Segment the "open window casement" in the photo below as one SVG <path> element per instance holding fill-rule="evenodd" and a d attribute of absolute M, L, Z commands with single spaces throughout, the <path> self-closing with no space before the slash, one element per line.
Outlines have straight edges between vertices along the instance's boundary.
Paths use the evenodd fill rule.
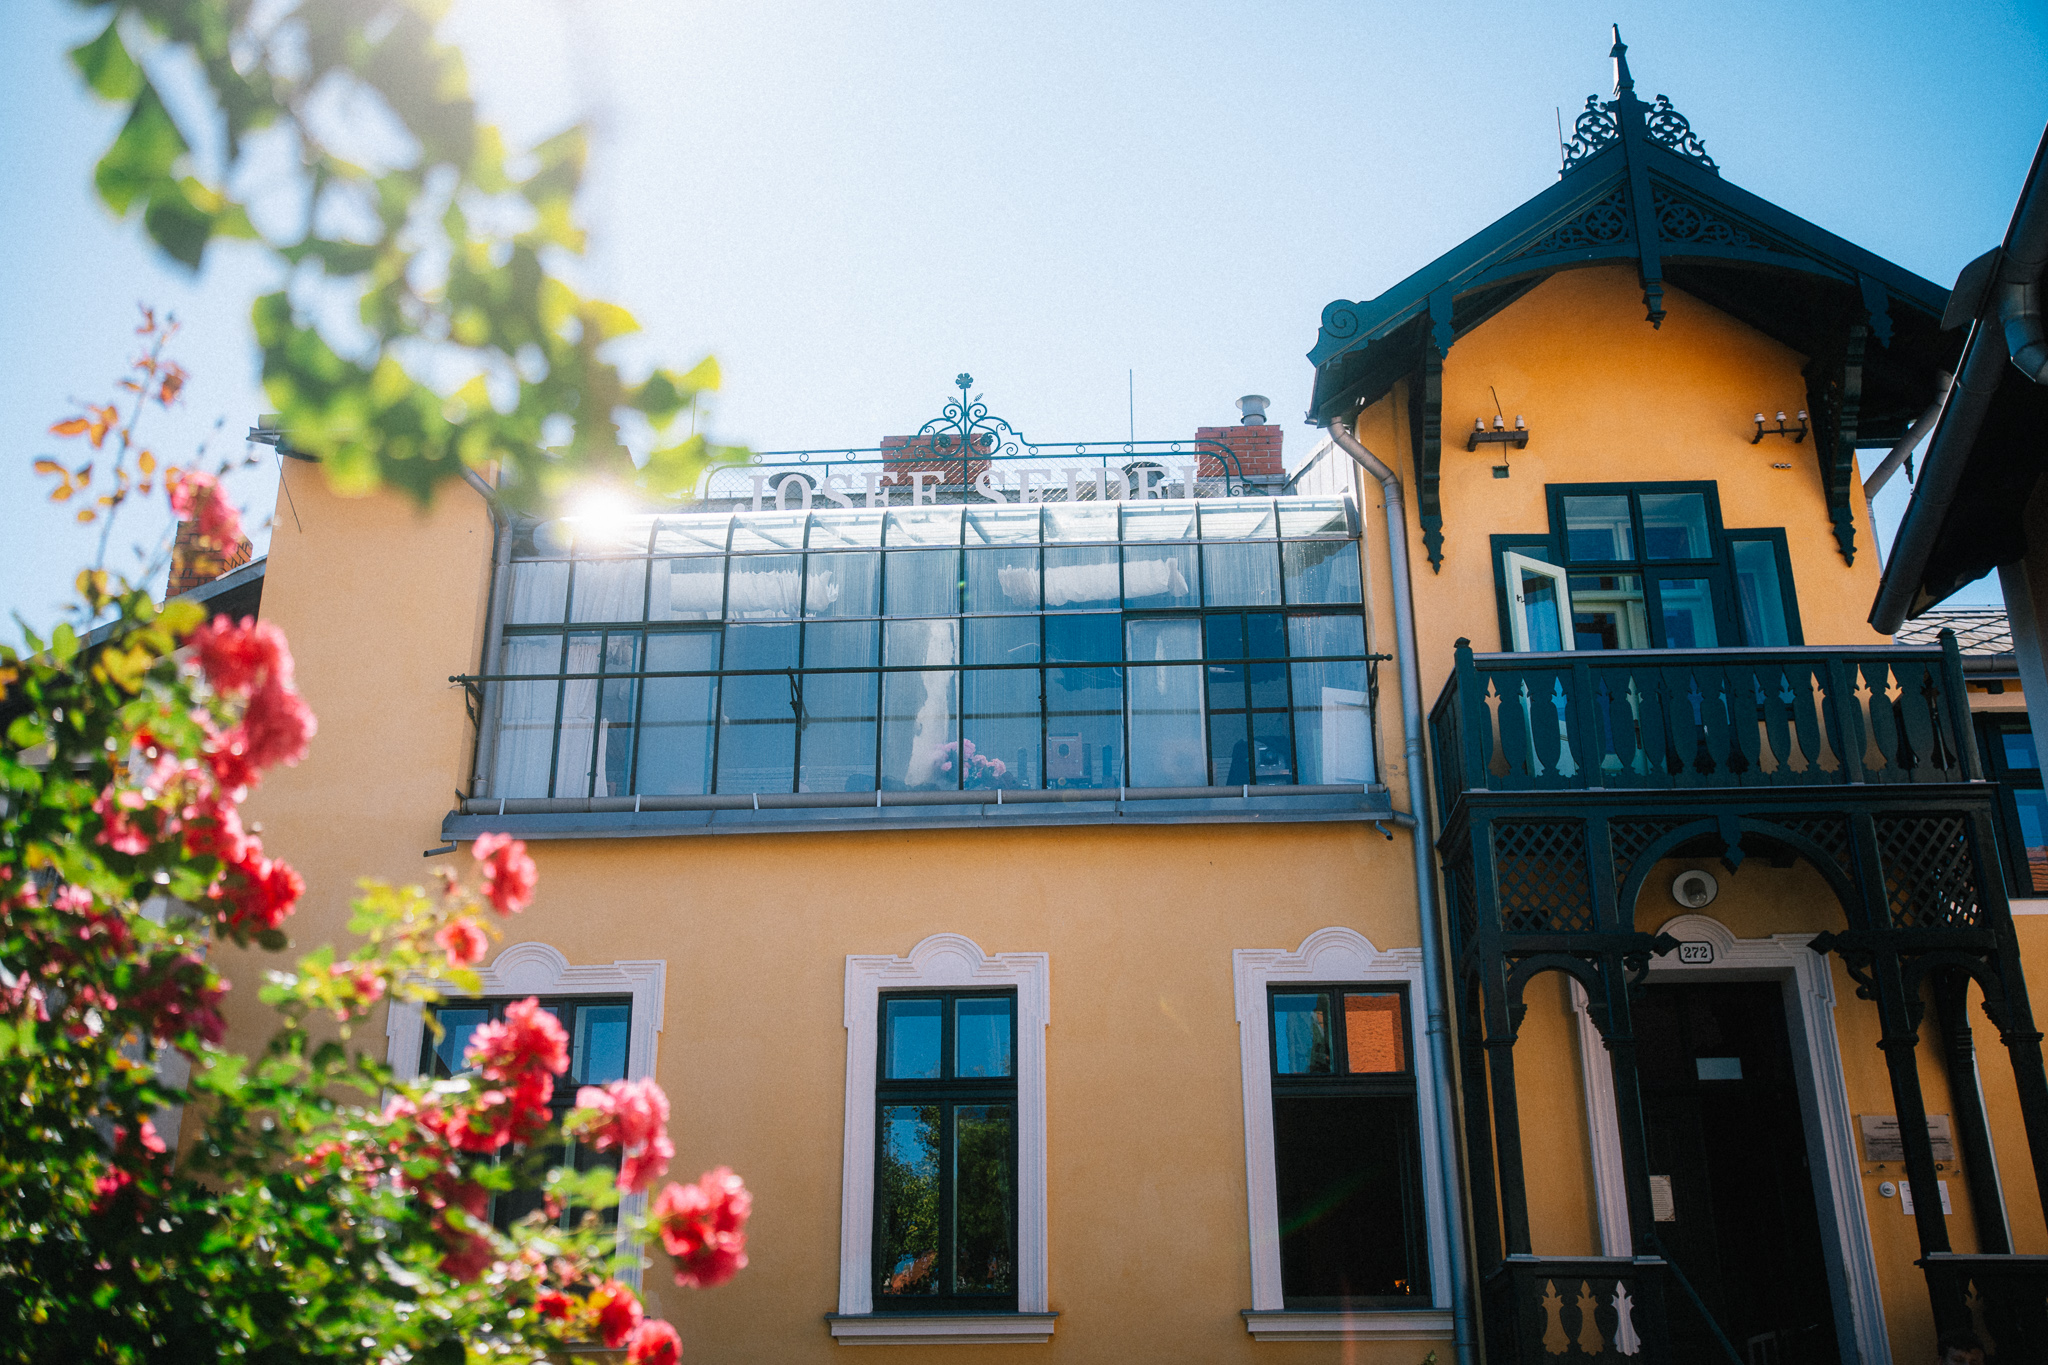
<path fill-rule="evenodd" d="M 1571 650 L 1575 648 L 1567 574 L 1564 568 L 1509 550 L 1503 554 L 1509 601 L 1509 621 L 1514 652 Z"/>

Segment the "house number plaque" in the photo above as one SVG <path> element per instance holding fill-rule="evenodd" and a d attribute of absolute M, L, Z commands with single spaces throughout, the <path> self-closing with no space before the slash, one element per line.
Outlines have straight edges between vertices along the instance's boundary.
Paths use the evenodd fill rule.
<path fill-rule="evenodd" d="M 1688 941 L 1679 943 L 1677 951 L 1677 961 L 1683 965 L 1709 965 L 1715 960 L 1715 952 L 1713 943 L 1702 941 Z"/>

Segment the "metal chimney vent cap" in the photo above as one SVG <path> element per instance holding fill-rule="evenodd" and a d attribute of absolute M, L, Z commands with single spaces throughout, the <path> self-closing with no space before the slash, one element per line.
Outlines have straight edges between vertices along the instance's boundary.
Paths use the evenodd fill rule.
<path fill-rule="evenodd" d="M 1238 398 L 1235 405 L 1242 414 L 1242 424 L 1251 425 L 1265 425 L 1270 399 L 1263 395 L 1252 394 Z"/>

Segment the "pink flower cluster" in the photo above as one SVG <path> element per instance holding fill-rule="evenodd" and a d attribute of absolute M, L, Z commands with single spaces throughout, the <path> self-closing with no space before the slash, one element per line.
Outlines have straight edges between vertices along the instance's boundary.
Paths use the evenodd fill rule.
<path fill-rule="evenodd" d="M 188 471 L 173 468 L 165 471 L 165 482 L 172 510 L 180 521 L 196 519 L 199 537 L 217 552 L 232 551 L 241 538 L 242 530 L 239 515 L 214 476 L 202 471 Z"/>
<path fill-rule="evenodd" d="M 472 854 L 481 865 L 485 896 L 500 915 L 508 915 L 521 910 L 531 903 L 538 876 L 537 869 L 522 842 L 500 833 L 485 833 L 476 839 Z"/>
<path fill-rule="evenodd" d="M 490 1085 L 477 1093 L 473 1103 L 454 1103 L 418 1111 L 419 1122 L 461 1152 L 493 1153 L 510 1144 L 528 1145 L 543 1135 L 550 1121 L 554 1078 L 568 1069 L 568 1037 L 561 1024 L 532 997 L 508 1007 L 504 1019 L 477 1027 L 465 1054 L 466 1062 Z"/>
<path fill-rule="evenodd" d="M 738 1176 L 724 1166 L 705 1173 L 696 1184 L 681 1186 L 671 1183 L 656 1196 L 650 1213 L 668 1252 L 678 1261 L 677 1284 L 710 1288 L 726 1281 L 748 1264 L 745 1252 L 745 1225 L 751 1211 L 751 1196 Z"/>
<path fill-rule="evenodd" d="M 639 1192 L 665 1173 L 675 1150 L 665 1130 L 670 1112 L 665 1094 L 654 1080 L 616 1081 L 602 1087 L 585 1086 L 579 1090 L 575 1110 L 566 1127 L 584 1137 L 597 1152 L 618 1151 L 622 1157 L 616 1184 L 621 1191 Z"/>
<path fill-rule="evenodd" d="M 222 615 L 197 629 L 191 641 L 207 681 L 223 696 L 246 700 L 241 720 L 223 732 L 210 727 L 206 758 L 223 790 L 239 795 L 255 784 L 264 768 L 298 763 L 317 727 L 314 716 L 293 686 L 293 664 L 282 632 L 274 625 L 245 618 L 238 623 Z"/>

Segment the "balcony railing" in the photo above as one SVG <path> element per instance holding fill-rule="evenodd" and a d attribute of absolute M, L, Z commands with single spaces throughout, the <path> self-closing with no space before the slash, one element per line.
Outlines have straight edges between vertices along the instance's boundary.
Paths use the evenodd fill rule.
<path fill-rule="evenodd" d="M 1489 1360 L 1510 1365 L 1629 1365 L 1666 1359 L 1664 1262 L 1652 1259 L 1509 1256 L 1486 1280 L 1484 1288 Z"/>
<path fill-rule="evenodd" d="M 1943 647 L 1796 648 L 1686 651 L 1656 650 L 1476 654 L 1461 640 L 1454 672 L 1431 713 L 1443 814 L 1468 790 L 1652 789 L 1962 782 L 1982 777 L 1969 725 L 1967 695 L 1952 637 L 1945 636 Z"/>
<path fill-rule="evenodd" d="M 1987 1353 L 2002 1361 L 2041 1361 L 2048 1358 L 2048 1257 L 2024 1255 L 1969 1255 L 1942 1253 L 1925 1256 L 1919 1263 L 1925 1274 L 1939 1315 L 1944 1312 L 1958 1322 L 1970 1322 L 1984 1334 Z"/>

